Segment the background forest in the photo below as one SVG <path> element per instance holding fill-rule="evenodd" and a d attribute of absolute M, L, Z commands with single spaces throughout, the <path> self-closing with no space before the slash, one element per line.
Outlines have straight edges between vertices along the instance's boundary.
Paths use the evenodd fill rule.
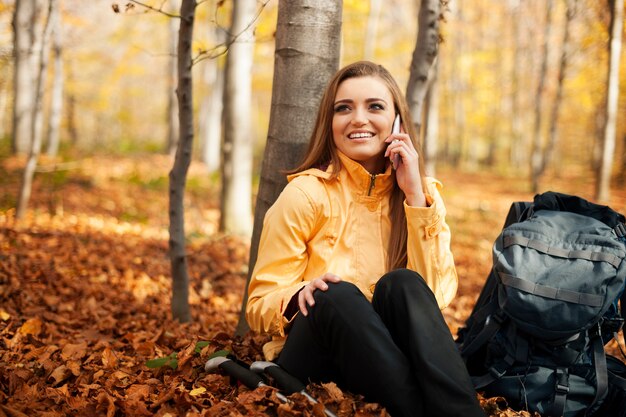
<path fill-rule="evenodd" d="M 263 337 L 245 332 L 234 336 L 243 299 L 261 183 L 264 152 L 272 137 L 272 119 L 279 0 L 205 0 L 197 3 L 191 48 L 193 87 L 191 160 L 185 183 L 183 248 L 188 266 L 189 322 L 173 320 L 170 302 L 174 288 L 170 266 L 172 225 L 169 174 L 175 165 L 180 131 L 176 93 L 180 0 L 115 1 L 111 0 L 0 0 L 0 416 L 47 415 L 317 415 L 304 400 L 298 399 L 288 408 L 268 390 L 251 391 L 230 385 L 227 377 L 205 374 L 201 367 L 210 355 L 225 349 L 248 361 L 259 359 Z M 453 239 L 453 250 L 461 280 L 458 298 L 443 312 L 453 334 L 469 314 L 491 265 L 491 247 L 511 203 L 548 190 L 580 195 L 626 213 L 626 60 L 622 59 L 624 0 L 452 0 L 439 3 L 439 47 L 428 73 L 420 122 L 428 173 L 442 179 Z M 341 21 L 313 41 L 307 54 L 313 57 L 333 42 L 339 45 L 338 66 L 367 58 L 388 67 L 402 87 L 409 85 L 419 30 L 418 12 L 433 0 L 321 0 L 310 3 Z M 331 386 L 312 386 L 317 396 L 343 415 L 386 415 L 382 408 Z M 295 75 L 277 80 L 292 91 L 294 104 L 320 93 L 319 80 L 297 84 Z M 308 141 L 306 125 L 293 118 L 275 129 L 288 129 L 295 141 Z M 489 415 L 517 415 L 500 399 L 482 399 Z M 20 117 L 20 93 L 30 98 L 30 122 Z M 38 9 L 16 25 L 17 5 Z M 16 39 L 31 40 L 20 64 Z M 29 193 L 22 213 L 17 209 L 27 184 Z M 149 368 L 148 361 L 159 358 L 159 366 Z"/>

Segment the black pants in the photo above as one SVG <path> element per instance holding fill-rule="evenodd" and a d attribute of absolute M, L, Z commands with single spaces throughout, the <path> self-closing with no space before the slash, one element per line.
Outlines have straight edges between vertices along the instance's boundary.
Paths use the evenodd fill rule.
<path fill-rule="evenodd" d="M 371 304 L 354 284 L 344 282 L 330 284 L 327 291 L 314 291 L 315 305 L 309 308 L 309 316 L 299 315 L 295 319 L 284 348 L 277 361 L 279 365 L 306 383 L 335 381 L 341 388 L 364 395 L 367 400 L 382 403 L 393 417 L 405 416 L 409 417 L 430 416 L 435 417 L 458 416 L 469 417 L 486 416 L 479 405 L 468 374 L 432 292 L 421 277 L 412 270 L 402 269 L 385 274 L 377 284 Z"/>

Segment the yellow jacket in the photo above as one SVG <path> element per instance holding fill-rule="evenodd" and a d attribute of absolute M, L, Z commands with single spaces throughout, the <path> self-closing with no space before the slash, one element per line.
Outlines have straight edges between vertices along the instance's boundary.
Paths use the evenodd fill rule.
<path fill-rule="evenodd" d="M 252 330 L 272 334 L 275 339 L 264 346 L 264 354 L 268 360 L 274 359 L 283 347 L 285 336 L 285 327 L 294 317 L 286 318 L 283 314 L 293 296 L 308 282 L 327 272 L 331 272 L 356 285 L 370 301 L 376 281 L 386 273 L 386 248 L 390 233 L 389 200 L 393 177 L 390 166 L 384 173 L 372 176 L 361 165 L 339 153 L 343 166 L 336 180 L 331 178 L 331 166 L 328 170 L 310 169 L 288 177 L 289 183 L 266 214 L 260 240 L 257 259 L 249 287 L 246 317 Z M 425 280 L 434 293 L 441 308 L 449 304 L 457 291 L 457 276 L 450 247 L 450 230 L 445 221 L 446 211 L 439 192 L 442 184 L 433 178 L 427 178 L 425 193 L 429 207 L 411 207 L 404 204 L 408 227 L 407 268 L 417 271 Z"/>

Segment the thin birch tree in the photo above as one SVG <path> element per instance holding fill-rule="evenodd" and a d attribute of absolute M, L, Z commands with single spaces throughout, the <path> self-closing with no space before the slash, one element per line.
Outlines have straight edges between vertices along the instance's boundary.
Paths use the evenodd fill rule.
<path fill-rule="evenodd" d="M 261 171 L 261 179 L 255 207 L 254 224 L 250 250 L 249 271 L 239 320 L 236 330 L 236 335 L 244 335 L 249 328 L 245 318 L 248 284 L 257 259 L 257 251 L 265 214 L 281 192 L 287 182 L 283 171 L 295 167 L 303 157 L 309 139 L 313 129 L 318 108 L 322 93 L 330 78 L 338 69 L 340 54 L 342 10 L 342 1 L 330 0 L 280 0 L 278 7 L 273 85 L 268 134 Z"/>
<path fill-rule="evenodd" d="M 178 107 L 176 94 L 177 74 L 177 58 L 178 30 L 179 22 L 175 19 L 171 18 L 167 20 L 168 30 L 168 53 L 166 77 L 166 95 L 167 99 L 166 110 L 167 129 L 166 138 L 166 152 L 171 155 L 175 154 L 178 143 L 179 132 Z M 172 11 L 178 11 L 180 8 L 180 0 L 172 0 L 169 6 Z"/>
<path fill-rule="evenodd" d="M 410 67 L 410 74 L 406 92 L 406 96 L 411 113 L 411 117 L 417 132 L 421 132 L 424 103 L 430 82 L 429 75 L 437 57 L 438 53 L 440 37 L 439 30 L 439 25 L 441 9 L 440 0 L 421 0 L 418 16 L 418 31 L 416 45 L 412 57 L 412 61 Z"/>
<path fill-rule="evenodd" d="M 60 142 L 60 131 L 63 102 L 64 80 L 63 50 L 62 39 L 61 12 L 61 2 L 58 7 L 55 7 L 53 16 L 51 16 L 52 34 L 51 46 L 54 53 L 53 74 L 50 103 L 50 107 L 46 140 L 47 145 L 46 152 L 48 156 L 57 156 Z"/>
<path fill-rule="evenodd" d="M 531 166 L 530 172 L 531 178 L 531 192 L 536 193 L 539 187 L 538 180 L 538 174 L 541 167 L 543 150 L 542 141 L 542 116 L 544 92 L 546 77 L 548 66 L 549 48 L 549 44 L 552 22 L 552 13 L 554 0 L 546 0 L 546 16 L 544 26 L 544 30 L 542 52 L 542 58 L 535 100 L 533 137 L 532 138 L 532 147 L 530 164 Z"/>
<path fill-rule="evenodd" d="M 224 94 L 222 159 L 221 168 L 221 180 L 222 184 L 220 204 L 220 231 L 249 237 L 252 232 L 252 163 L 253 135 L 251 124 L 252 106 L 252 67 L 254 51 L 254 37 L 256 0 L 238 0 L 233 3 L 232 20 L 229 37 L 230 46 L 226 58 Z"/>
<path fill-rule="evenodd" d="M 32 141 L 30 148 L 29 155 L 23 174 L 22 182 L 19 193 L 16 212 L 16 218 L 20 219 L 24 217 L 30 199 L 32 188 L 32 183 L 41 149 L 42 141 L 43 109 L 43 98 L 46 84 L 49 55 L 49 41 L 51 34 L 52 27 L 51 20 L 58 5 L 58 0 L 48 0 L 47 16 L 43 28 L 43 32 L 40 36 L 41 46 L 38 48 L 39 54 L 37 61 L 39 65 L 37 72 L 33 103 L 30 134 Z"/>
<path fill-rule="evenodd" d="M 189 278 L 185 245 L 184 208 L 184 195 L 187 175 L 191 160 L 192 148 L 194 133 L 193 110 L 192 47 L 196 0 L 182 0 L 180 11 L 180 24 L 178 37 L 177 58 L 177 68 L 178 80 L 176 92 L 178 100 L 179 128 L 179 141 L 176 151 L 174 163 L 169 175 L 169 252 L 172 276 L 172 291 L 171 306 L 173 318 L 183 322 L 189 322 L 191 318 L 189 303 Z"/>
<path fill-rule="evenodd" d="M 616 125 L 619 91 L 619 73 L 624 15 L 624 0 L 610 0 L 611 16 L 609 43 L 609 61 L 607 69 L 607 88 L 605 105 L 606 111 L 606 117 L 603 132 L 603 142 L 601 163 L 598 172 L 596 184 L 596 199 L 600 201 L 608 201 L 610 194 L 610 184 L 615 150 L 616 136 Z"/>
<path fill-rule="evenodd" d="M 38 21 L 41 5 L 39 0 L 16 0 L 15 3 L 12 23 L 13 33 L 13 52 L 14 66 L 13 95 L 14 99 L 13 108 L 12 143 L 13 153 L 29 153 L 32 141 L 31 137 L 34 114 L 33 109 L 35 105 L 36 88 L 37 82 L 36 76 L 38 55 L 35 50 L 36 44 L 36 33 L 39 29 Z"/>
<path fill-rule="evenodd" d="M 544 174 L 547 167 L 551 162 L 557 146 L 558 140 L 558 120 L 563 98 L 564 82 L 568 64 L 568 58 L 571 53 L 570 49 L 570 29 L 576 10 L 576 6 L 577 0 L 566 0 L 566 13 L 564 27 L 561 52 L 557 77 L 556 92 L 550 115 L 547 142 L 539 165 L 538 170 L 535 174 L 537 183 Z"/>

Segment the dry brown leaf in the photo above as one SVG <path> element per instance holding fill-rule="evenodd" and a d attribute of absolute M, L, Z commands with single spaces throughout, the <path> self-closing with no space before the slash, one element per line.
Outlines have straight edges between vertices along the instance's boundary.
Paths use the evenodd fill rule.
<path fill-rule="evenodd" d="M 71 360 L 80 360 L 87 355 L 87 346 L 88 346 L 86 342 L 80 342 L 82 343 L 74 344 L 69 343 L 62 347 L 61 355 L 62 359 L 66 361 Z"/>
<path fill-rule="evenodd" d="M 103 351 L 102 354 L 102 365 L 103 365 L 105 369 L 113 369 L 117 367 L 118 361 L 117 355 L 115 353 L 111 348 L 107 346 Z"/>
<path fill-rule="evenodd" d="M 33 318 L 28 320 L 20 327 L 19 332 L 24 335 L 29 335 L 38 336 L 42 332 L 43 326 L 42 321 L 38 318 Z"/>

